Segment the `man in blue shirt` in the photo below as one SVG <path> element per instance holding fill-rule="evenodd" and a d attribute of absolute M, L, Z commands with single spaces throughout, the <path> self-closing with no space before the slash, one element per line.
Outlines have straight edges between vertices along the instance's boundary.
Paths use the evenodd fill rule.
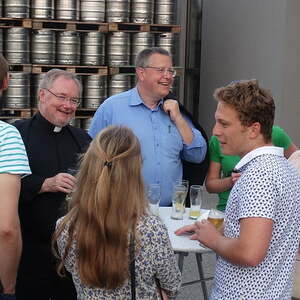
<path fill-rule="evenodd" d="M 182 167 L 181 158 L 194 163 L 199 163 L 204 159 L 207 149 L 206 142 L 199 131 L 195 129 L 190 120 L 181 114 L 177 100 L 170 99 L 163 102 L 163 99 L 169 92 L 176 73 L 172 65 L 172 59 L 168 51 L 157 47 L 153 47 L 140 52 L 136 60 L 136 73 L 138 81 L 136 87 L 120 94 L 112 96 L 104 101 L 94 115 L 89 132 L 90 136 L 93 137 L 106 126 L 118 124 L 127 126 L 132 129 L 138 138 L 141 144 L 143 161 L 143 173 L 146 184 L 156 183 L 161 185 L 161 206 L 169 206 L 172 202 L 172 186 L 174 182 L 182 178 Z"/>

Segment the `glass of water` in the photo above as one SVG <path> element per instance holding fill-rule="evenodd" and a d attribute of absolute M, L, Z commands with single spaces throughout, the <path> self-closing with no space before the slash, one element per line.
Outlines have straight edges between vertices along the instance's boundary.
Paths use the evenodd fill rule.
<path fill-rule="evenodd" d="M 160 186 L 159 184 L 149 184 L 147 190 L 147 197 L 149 202 L 150 212 L 153 214 L 158 216 L 159 214 L 159 205 L 161 197 L 161 193 Z"/>
<path fill-rule="evenodd" d="M 199 215 L 200 217 L 200 212 L 202 201 L 202 186 L 198 185 L 192 185 L 190 188 L 190 207 L 189 218 L 194 219 L 198 219 Z"/>
<path fill-rule="evenodd" d="M 180 185 L 174 185 L 173 191 L 172 202 L 172 211 L 171 218 L 174 219 L 182 220 L 183 219 L 183 215 L 185 211 L 185 200 L 187 192 L 187 190 L 186 186 L 182 185 L 178 184 Z"/>

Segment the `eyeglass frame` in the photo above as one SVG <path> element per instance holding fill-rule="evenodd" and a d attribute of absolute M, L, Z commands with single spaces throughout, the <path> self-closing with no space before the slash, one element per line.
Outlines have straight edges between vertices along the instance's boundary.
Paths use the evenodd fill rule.
<path fill-rule="evenodd" d="M 172 68 L 167 68 L 157 67 L 151 66 L 147 66 L 145 67 L 141 67 L 145 69 L 148 68 L 153 69 L 160 73 L 162 74 L 160 75 L 164 75 L 169 74 L 174 78 L 176 75 L 176 70 Z"/>
<path fill-rule="evenodd" d="M 47 91 L 61 101 L 65 102 L 68 101 L 73 105 L 77 107 L 79 106 L 81 102 L 80 98 L 74 98 L 66 96 L 61 95 L 57 95 L 50 90 L 46 88 L 42 88 Z"/>

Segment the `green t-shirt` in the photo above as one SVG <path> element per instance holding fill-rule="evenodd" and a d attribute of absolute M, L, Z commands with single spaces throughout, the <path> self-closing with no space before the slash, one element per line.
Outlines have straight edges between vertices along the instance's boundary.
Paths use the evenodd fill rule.
<path fill-rule="evenodd" d="M 224 155 L 221 153 L 221 149 L 220 144 L 216 136 L 212 136 L 209 142 L 209 146 L 210 160 L 221 164 L 221 178 L 229 177 L 232 171 L 238 162 L 239 162 L 240 158 L 239 156 Z M 290 138 L 284 130 L 278 126 L 273 126 L 272 131 L 272 142 L 274 146 L 281 147 L 285 149 L 289 148 L 292 142 Z M 231 190 L 227 190 L 218 194 L 219 196 L 219 203 L 218 201 L 217 209 L 224 211 L 226 206 L 227 201 Z"/>

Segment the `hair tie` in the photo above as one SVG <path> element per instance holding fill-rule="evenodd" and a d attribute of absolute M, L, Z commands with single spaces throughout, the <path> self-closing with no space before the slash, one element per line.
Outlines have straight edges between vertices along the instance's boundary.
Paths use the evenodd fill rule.
<path fill-rule="evenodd" d="M 104 166 L 106 166 L 110 169 L 112 165 L 112 162 L 106 161 L 104 162 Z"/>

